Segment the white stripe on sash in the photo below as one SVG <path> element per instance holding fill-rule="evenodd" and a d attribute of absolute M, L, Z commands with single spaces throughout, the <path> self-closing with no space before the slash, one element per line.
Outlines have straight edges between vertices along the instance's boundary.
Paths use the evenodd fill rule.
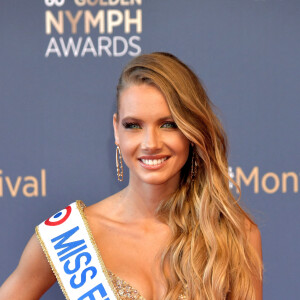
<path fill-rule="evenodd" d="M 36 227 L 36 233 L 53 271 L 66 298 L 70 300 L 115 300 L 119 299 L 111 281 L 90 230 L 83 210 L 85 206 L 82 201 L 77 200 Z"/>

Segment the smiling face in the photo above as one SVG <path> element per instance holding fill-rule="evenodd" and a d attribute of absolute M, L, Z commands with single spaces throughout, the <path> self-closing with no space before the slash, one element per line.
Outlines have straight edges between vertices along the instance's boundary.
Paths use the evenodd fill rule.
<path fill-rule="evenodd" d="M 189 141 L 177 127 L 172 117 L 166 101 L 163 95 L 155 86 L 144 84 L 138 85 L 131 85 L 123 90 L 120 95 L 119 119 L 114 114 L 114 123 L 115 141 L 120 147 L 123 158 L 130 171 L 130 180 L 151 184 L 163 184 L 170 181 L 178 184 L 180 177 L 180 171 L 186 162 L 189 154 Z"/>

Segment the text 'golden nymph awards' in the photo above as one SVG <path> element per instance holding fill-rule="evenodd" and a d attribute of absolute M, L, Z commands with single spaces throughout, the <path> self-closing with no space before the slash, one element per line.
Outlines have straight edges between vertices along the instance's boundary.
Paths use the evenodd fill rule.
<path fill-rule="evenodd" d="M 43 0 L 46 8 L 45 15 L 45 34 L 49 39 L 45 55 L 46 58 L 51 57 L 121 57 L 125 55 L 136 56 L 140 54 L 142 50 L 140 45 L 142 29 L 142 0 Z"/>

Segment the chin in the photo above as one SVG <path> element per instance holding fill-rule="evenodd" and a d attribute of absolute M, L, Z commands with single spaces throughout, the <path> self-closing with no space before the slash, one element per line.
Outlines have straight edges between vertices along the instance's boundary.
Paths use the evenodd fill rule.
<path fill-rule="evenodd" d="M 176 175 L 170 176 L 164 176 L 160 174 L 148 174 L 148 176 L 143 176 L 139 177 L 139 180 L 143 183 L 151 185 L 160 185 L 167 184 L 173 182 L 174 182 Z"/>

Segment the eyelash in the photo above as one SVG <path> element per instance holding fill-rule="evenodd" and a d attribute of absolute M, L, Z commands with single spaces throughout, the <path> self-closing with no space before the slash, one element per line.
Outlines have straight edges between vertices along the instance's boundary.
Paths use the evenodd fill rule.
<path fill-rule="evenodd" d="M 166 122 L 161 126 L 167 125 L 171 125 L 167 127 L 164 128 L 170 128 L 174 129 L 178 128 L 176 123 L 174 122 Z"/>
<path fill-rule="evenodd" d="M 129 129 L 139 129 L 140 125 L 136 123 L 130 122 L 124 122 L 123 124 L 124 128 Z"/>
<path fill-rule="evenodd" d="M 123 125 L 125 129 L 141 129 L 141 127 L 138 123 L 130 122 L 124 122 Z M 166 122 L 160 126 L 163 128 L 171 129 L 175 129 L 178 128 L 175 122 Z M 166 127 L 162 127 L 166 125 L 167 125 L 169 126 Z"/>

